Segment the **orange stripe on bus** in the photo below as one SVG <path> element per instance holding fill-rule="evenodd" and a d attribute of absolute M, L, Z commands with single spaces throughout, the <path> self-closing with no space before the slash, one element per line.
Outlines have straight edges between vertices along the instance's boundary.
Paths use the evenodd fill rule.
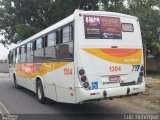
<path fill-rule="evenodd" d="M 39 75 L 41 76 L 53 71 L 54 71 L 72 62 L 53 62 L 51 63 L 33 63 L 35 64 L 31 63 L 21 64 L 16 64 L 16 71 L 17 75 L 28 78 L 34 78 L 38 75 Z"/>
<path fill-rule="evenodd" d="M 142 50 L 140 49 L 134 49 L 136 50 L 130 49 L 125 49 L 125 50 L 120 48 L 116 48 L 117 49 L 115 50 L 114 50 L 115 48 L 106 49 L 101 50 L 103 49 L 101 48 L 83 48 L 84 51 L 88 53 L 104 60 L 107 61 L 120 64 L 141 64 L 142 56 Z M 121 51 L 123 54 L 120 55 Z M 126 54 L 125 52 L 126 51 Z"/>
<path fill-rule="evenodd" d="M 100 49 L 105 53 L 111 55 L 111 56 L 120 57 L 125 57 L 133 54 L 138 52 L 139 51 L 141 50 L 139 49 L 132 49 L 118 48 L 119 49 L 115 48 L 117 49 L 105 48 Z"/>

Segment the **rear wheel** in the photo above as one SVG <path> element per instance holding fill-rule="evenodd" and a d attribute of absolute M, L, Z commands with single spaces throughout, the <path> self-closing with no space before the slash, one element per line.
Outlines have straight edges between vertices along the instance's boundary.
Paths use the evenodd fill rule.
<path fill-rule="evenodd" d="M 36 92 L 38 101 L 42 104 L 46 103 L 46 98 L 44 96 L 43 86 L 41 81 L 38 81 L 37 83 L 37 87 Z"/>
<path fill-rule="evenodd" d="M 16 75 L 14 73 L 13 77 L 14 83 L 15 88 L 19 89 L 20 87 L 17 83 Z"/>

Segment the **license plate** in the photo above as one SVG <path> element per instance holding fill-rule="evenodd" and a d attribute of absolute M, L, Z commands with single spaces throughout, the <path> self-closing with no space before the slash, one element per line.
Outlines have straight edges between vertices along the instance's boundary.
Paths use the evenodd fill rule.
<path fill-rule="evenodd" d="M 119 77 L 121 76 L 110 76 L 109 78 L 109 82 L 112 83 L 120 83 L 121 78 Z"/>

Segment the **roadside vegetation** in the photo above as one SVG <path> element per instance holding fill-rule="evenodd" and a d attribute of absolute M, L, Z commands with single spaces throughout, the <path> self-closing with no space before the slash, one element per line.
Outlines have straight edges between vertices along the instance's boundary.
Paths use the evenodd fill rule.
<path fill-rule="evenodd" d="M 146 95 L 148 95 L 148 99 L 151 103 L 159 106 L 160 108 L 160 75 L 151 74 L 150 77 L 151 75 L 151 79 L 146 79 Z"/>

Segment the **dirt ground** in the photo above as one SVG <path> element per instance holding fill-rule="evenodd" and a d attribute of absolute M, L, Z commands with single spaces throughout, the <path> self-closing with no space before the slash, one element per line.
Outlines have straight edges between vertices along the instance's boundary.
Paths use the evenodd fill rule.
<path fill-rule="evenodd" d="M 127 97 L 120 99 L 115 99 L 114 102 L 116 102 L 120 104 L 128 107 L 135 110 L 136 112 L 134 113 L 147 113 L 158 114 L 156 113 L 160 114 L 160 75 L 154 76 L 156 75 L 150 75 L 150 77 L 146 77 L 145 79 L 146 85 L 146 92 L 137 96 L 133 96 Z"/>

